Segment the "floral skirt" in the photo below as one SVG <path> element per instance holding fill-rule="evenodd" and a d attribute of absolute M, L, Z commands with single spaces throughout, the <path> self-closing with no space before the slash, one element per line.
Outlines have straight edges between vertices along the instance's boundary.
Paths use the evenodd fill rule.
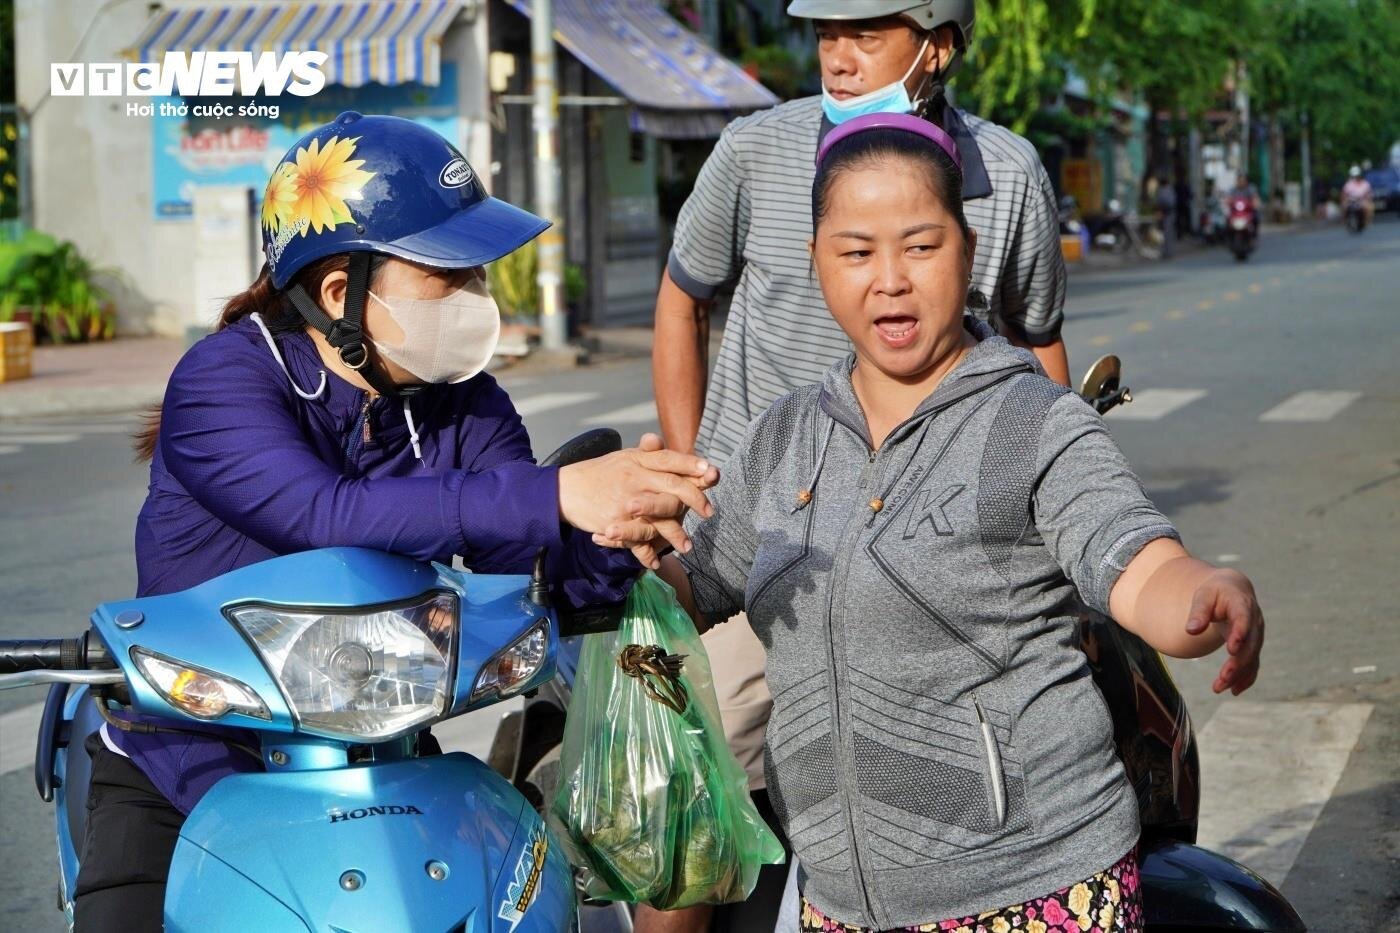
<path fill-rule="evenodd" d="M 1012 933 L 1086 933 L 1090 931 L 1111 931 L 1115 933 L 1142 933 L 1143 922 L 1137 854 L 1136 848 L 1111 867 L 1079 883 L 1034 900 L 974 916 L 899 928 L 910 933 Z M 801 930 L 805 933 L 869 933 L 865 929 L 830 919 L 803 898 Z"/>

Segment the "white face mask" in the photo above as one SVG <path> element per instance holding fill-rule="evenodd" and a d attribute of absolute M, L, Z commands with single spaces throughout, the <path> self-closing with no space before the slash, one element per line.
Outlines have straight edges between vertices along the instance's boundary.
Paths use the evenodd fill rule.
<path fill-rule="evenodd" d="M 427 383 L 460 383 L 480 373 L 492 358 L 500 338 L 501 322 L 498 306 L 480 277 L 475 277 L 462 288 L 441 299 L 396 298 L 393 305 L 371 292 L 371 296 L 388 310 L 390 316 L 404 332 L 403 342 L 393 345 L 370 339 L 385 358 Z"/>

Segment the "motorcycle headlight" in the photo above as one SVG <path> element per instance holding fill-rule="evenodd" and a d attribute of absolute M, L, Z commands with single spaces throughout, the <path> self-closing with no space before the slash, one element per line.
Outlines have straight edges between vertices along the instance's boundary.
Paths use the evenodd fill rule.
<path fill-rule="evenodd" d="M 317 733 L 358 741 L 381 741 L 396 737 L 442 715 L 448 704 L 453 639 L 458 623 L 458 600 L 454 594 L 434 591 L 404 604 L 347 610 L 306 610 L 254 604 L 229 609 L 227 615 L 247 635 L 278 683 L 298 724 Z"/>
<path fill-rule="evenodd" d="M 266 706 L 252 689 L 237 680 L 135 646 L 131 652 L 135 664 L 147 681 L 169 704 L 195 718 L 203 720 L 216 720 L 231 712 L 266 720 L 272 719 Z"/>
<path fill-rule="evenodd" d="M 508 697 L 524 686 L 540 671 L 546 660 L 548 643 L 549 625 L 548 620 L 542 620 L 513 643 L 486 663 L 482 668 L 473 687 L 471 698 L 472 703 L 492 693 L 500 697 Z"/>

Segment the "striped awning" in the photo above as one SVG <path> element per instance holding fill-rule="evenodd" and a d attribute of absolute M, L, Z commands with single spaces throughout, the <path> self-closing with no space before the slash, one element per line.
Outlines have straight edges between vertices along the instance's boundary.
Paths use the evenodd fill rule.
<path fill-rule="evenodd" d="M 127 53 L 135 61 L 161 61 L 166 51 L 233 51 L 266 52 L 323 51 L 330 56 L 323 68 L 328 83 L 356 87 L 372 82 L 388 85 L 411 83 L 438 85 L 440 78 L 441 38 L 462 6 L 461 0 L 339 0 L 335 2 L 302 2 L 298 0 L 229 0 L 225 2 L 176 2 L 163 4 Z"/>
<path fill-rule="evenodd" d="M 554 0 L 555 39 L 587 68 L 617 90 L 632 106 L 634 127 L 662 138 L 699 138 L 716 136 L 733 117 L 776 105 L 780 100 L 768 89 L 675 20 L 651 0 Z M 528 17 L 531 13 L 531 0 L 508 0 L 511 6 Z"/>

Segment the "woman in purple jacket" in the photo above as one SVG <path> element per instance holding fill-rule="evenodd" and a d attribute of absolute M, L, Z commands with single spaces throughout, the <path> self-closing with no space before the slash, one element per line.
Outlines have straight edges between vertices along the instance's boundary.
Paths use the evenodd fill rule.
<path fill-rule="evenodd" d="M 501 324 L 481 267 L 529 242 L 549 224 L 487 194 L 465 159 L 441 137 L 411 121 L 350 112 L 302 137 L 273 172 L 260 212 L 267 263 L 253 286 L 227 303 L 216 333 L 190 348 L 171 376 L 161 409 L 138 439 L 138 452 L 151 461 L 150 489 L 135 530 L 140 597 L 177 591 L 276 555 L 329 546 L 362 546 L 444 563 L 457 555 L 479 573 L 526 573 L 540 548 L 546 548 L 555 587 L 572 606 L 620 599 L 661 544 L 689 549 L 679 521 L 687 507 L 709 514 L 704 493 L 718 473 L 695 457 L 664 451 L 653 437 L 640 448 L 561 468 L 536 466 L 524 426 L 508 396 L 483 369 L 492 356 Z M 261 769 L 260 760 L 243 748 L 253 737 L 228 729 L 143 734 L 105 727 L 90 741 L 94 772 L 74 910 L 79 931 L 155 929 L 161 926 L 165 879 L 181 823 L 205 791 L 229 772 Z M 621 520 L 634 531 L 633 552 L 597 546 L 588 535 Z"/>

